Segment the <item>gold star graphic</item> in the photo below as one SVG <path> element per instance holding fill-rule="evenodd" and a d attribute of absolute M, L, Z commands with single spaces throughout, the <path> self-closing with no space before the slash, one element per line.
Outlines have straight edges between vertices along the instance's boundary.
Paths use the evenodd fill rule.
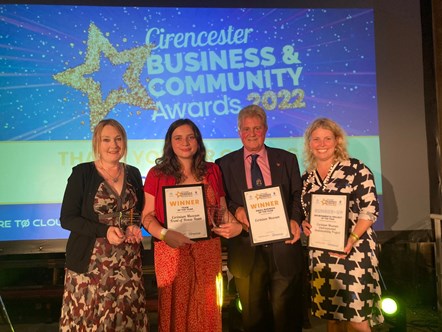
<path fill-rule="evenodd" d="M 148 58 L 154 45 L 150 44 L 118 52 L 104 36 L 95 24 L 91 23 L 88 30 L 88 36 L 86 56 L 84 63 L 76 67 L 68 69 L 53 76 L 55 80 L 81 91 L 88 95 L 90 112 L 90 126 L 92 132 L 97 123 L 102 120 L 110 111 L 114 107 L 120 103 L 136 106 L 146 109 L 157 110 L 155 103 L 148 94 L 145 88 L 140 82 L 140 75 L 147 58 Z M 100 56 L 101 52 L 108 58 L 113 65 L 120 65 L 126 63 L 130 63 L 123 75 L 123 80 L 127 85 L 128 89 L 119 88 L 111 91 L 103 101 L 100 82 L 95 81 L 89 77 L 84 77 L 100 70 Z"/>

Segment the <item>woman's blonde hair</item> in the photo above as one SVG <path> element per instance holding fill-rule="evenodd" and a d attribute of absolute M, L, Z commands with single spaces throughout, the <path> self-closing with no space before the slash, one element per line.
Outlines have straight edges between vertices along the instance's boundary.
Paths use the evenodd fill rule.
<path fill-rule="evenodd" d="M 335 122 L 327 118 L 319 118 L 314 120 L 311 124 L 306 130 L 304 134 L 304 164 L 308 172 L 316 168 L 316 160 L 310 148 L 310 142 L 311 136 L 314 131 L 319 128 L 330 130 L 333 134 L 335 138 L 337 143 L 335 151 L 334 150 L 335 159 L 339 161 L 348 160 L 349 156 L 347 149 L 346 134 L 344 130 Z"/>
<path fill-rule="evenodd" d="M 98 160 L 100 156 L 99 155 L 99 147 L 101 136 L 102 131 L 105 126 L 109 125 L 115 128 L 119 133 L 122 137 L 123 144 L 122 159 L 124 160 L 127 155 L 127 135 L 125 130 L 123 126 L 117 121 L 113 119 L 104 119 L 99 122 L 94 129 L 92 141 L 93 153 L 96 160 Z"/>

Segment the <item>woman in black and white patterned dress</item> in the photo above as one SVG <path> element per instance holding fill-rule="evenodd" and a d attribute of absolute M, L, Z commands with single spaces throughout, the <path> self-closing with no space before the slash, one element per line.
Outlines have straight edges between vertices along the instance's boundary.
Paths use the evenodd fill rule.
<path fill-rule="evenodd" d="M 314 121 L 305 132 L 305 157 L 306 171 L 303 176 L 302 202 L 305 218 L 302 224 L 305 235 L 310 236 L 312 225 L 308 221 L 312 193 L 330 193 L 347 194 L 349 199 L 348 212 L 348 239 L 344 249 L 345 255 L 317 249 L 310 249 L 310 264 L 312 292 L 312 314 L 317 317 L 328 320 L 327 331 L 371 331 L 371 326 L 384 322 L 380 307 L 381 288 L 379 283 L 378 262 L 376 255 L 376 236 L 372 226 L 378 216 L 379 208 L 373 174 L 361 161 L 349 157 L 347 152 L 345 134 L 338 124 L 326 118 L 322 118 Z"/>

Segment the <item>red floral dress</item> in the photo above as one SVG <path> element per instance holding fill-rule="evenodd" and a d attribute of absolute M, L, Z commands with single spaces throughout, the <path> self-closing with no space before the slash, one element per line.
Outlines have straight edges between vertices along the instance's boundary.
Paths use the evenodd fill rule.
<path fill-rule="evenodd" d="M 181 248 L 173 249 L 163 242 L 155 241 L 154 250 L 155 270 L 159 295 L 158 300 L 158 332 L 216 332 L 222 330 L 221 311 L 217 304 L 216 278 L 222 267 L 221 244 L 219 237 L 210 239 L 197 241 L 193 244 Z M 203 180 L 207 205 L 218 205 L 220 196 L 224 196 L 219 168 L 214 164 L 209 163 L 209 175 Z M 160 175 L 154 171 L 150 171 L 145 181 L 145 191 L 155 196 L 157 208 L 162 206 L 161 188 L 166 185 L 174 185 L 174 180 Z M 163 211 L 157 210 L 157 217 L 162 221 Z M 161 204 L 157 204 L 159 199 Z"/>

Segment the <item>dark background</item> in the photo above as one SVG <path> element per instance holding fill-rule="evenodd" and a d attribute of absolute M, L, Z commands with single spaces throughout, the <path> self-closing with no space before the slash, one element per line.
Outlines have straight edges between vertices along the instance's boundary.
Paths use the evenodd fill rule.
<path fill-rule="evenodd" d="M 442 72 L 440 68 L 442 29 L 442 5 L 436 0 L 400 0 L 350 1 L 254 1 L 252 7 L 294 7 L 343 6 L 354 7 L 370 5 L 375 8 L 375 15 L 381 156 L 384 194 L 385 231 L 379 231 L 379 253 L 381 273 L 389 291 L 400 294 L 410 308 L 424 307 L 431 311 L 437 311 L 437 284 L 436 267 L 440 264 L 435 258 L 435 241 L 430 213 L 441 213 L 441 159 L 440 139 L 441 111 L 437 101 L 442 97 L 439 78 Z M 14 324 L 25 323 L 54 322 L 58 320 L 62 293 L 64 253 L 51 250 L 64 244 L 50 242 L 33 242 L 12 244 L 27 247 L 29 254 L 0 255 L 0 294 Z M 149 2 L 149 6 L 251 7 L 250 3 L 245 1 L 189 1 L 185 3 L 176 1 Z M 156 292 L 151 250 L 146 250 L 144 256 L 147 296 L 152 300 L 150 309 L 154 312 Z M 62 1 L 66 4 L 122 5 L 122 1 Z M 0 1 L 2 3 L 55 3 L 55 1 Z M 141 1 L 125 1 L 124 6 L 146 4 Z"/>

